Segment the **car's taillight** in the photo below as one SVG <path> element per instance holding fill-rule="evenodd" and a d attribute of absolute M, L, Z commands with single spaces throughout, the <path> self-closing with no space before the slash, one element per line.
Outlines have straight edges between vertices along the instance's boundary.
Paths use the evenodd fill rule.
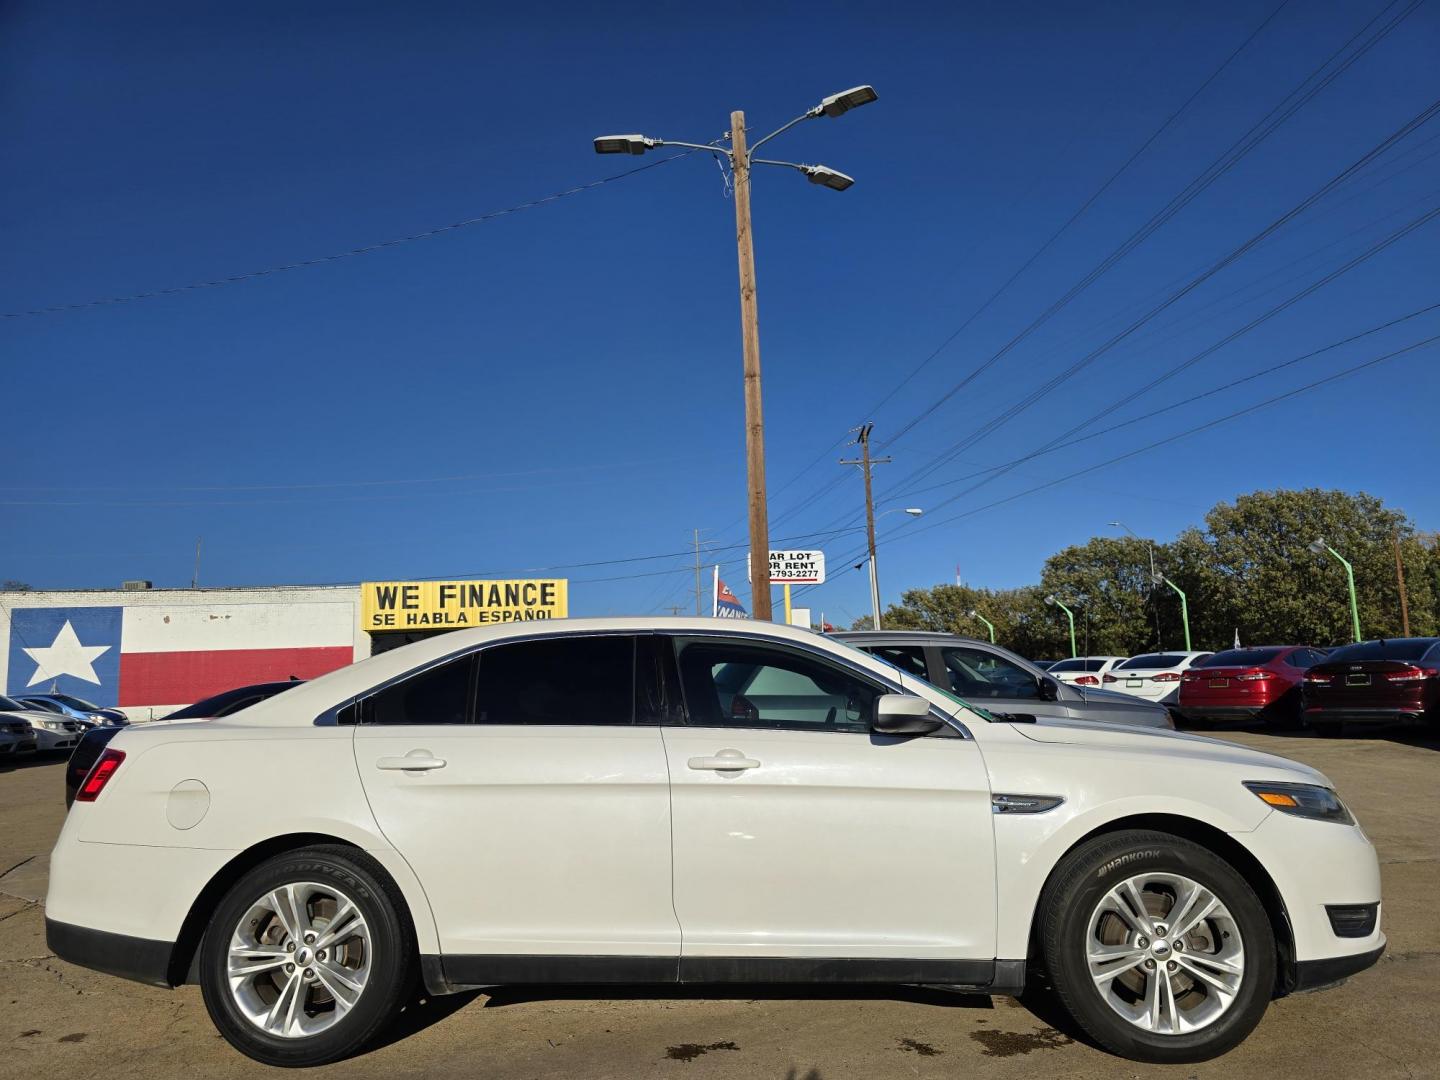
<path fill-rule="evenodd" d="M 1181 678 L 1181 674 L 1170 672 L 1154 675 L 1151 681 L 1158 682 L 1178 682 Z"/>
<path fill-rule="evenodd" d="M 1110 674 L 1105 674 L 1103 677 L 1103 683 L 1113 683 L 1120 681 L 1117 677 Z"/>
<path fill-rule="evenodd" d="M 1181 676 L 1182 682 L 1192 682 L 1199 681 L 1202 677 L 1199 672 L 1187 671 Z"/>
<path fill-rule="evenodd" d="M 123 751 L 107 748 L 99 758 L 75 797 L 76 801 L 91 802 L 95 801 L 124 761 L 126 755 Z"/>
<path fill-rule="evenodd" d="M 1440 672 L 1433 668 L 1421 669 L 1413 665 L 1400 671 L 1385 673 L 1384 678 L 1391 683 L 1416 682 L 1435 676 Z"/>
<path fill-rule="evenodd" d="M 1088 686 L 1099 685 L 1099 681 L 1094 675 L 1083 675 L 1075 679 L 1075 683 L 1079 685 L 1084 685 Z"/>
<path fill-rule="evenodd" d="M 1304 680 L 1307 684 L 1318 685 L 1328 685 L 1332 683 L 1333 679 L 1332 674 L 1313 672 L 1307 672 L 1304 676 Z"/>
<path fill-rule="evenodd" d="M 1239 681 L 1261 681 L 1276 678 L 1273 672 L 1262 669 L 1254 669 L 1243 672 L 1234 677 Z"/>

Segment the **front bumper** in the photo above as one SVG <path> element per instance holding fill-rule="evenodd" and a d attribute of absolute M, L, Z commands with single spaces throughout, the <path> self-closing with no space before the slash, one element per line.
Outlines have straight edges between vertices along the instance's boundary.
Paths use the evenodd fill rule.
<path fill-rule="evenodd" d="M 62 959 L 75 965 L 160 987 L 172 986 L 169 969 L 175 942 L 159 941 L 108 932 L 56 921 L 46 917 L 46 940 L 49 950 Z"/>
<path fill-rule="evenodd" d="M 1378 948 L 1363 953 L 1318 960 L 1300 961 L 1295 964 L 1289 991 L 1293 993 L 1302 993 L 1325 989 L 1339 984 L 1349 977 L 1374 965 L 1379 961 L 1386 948 L 1382 943 Z"/>

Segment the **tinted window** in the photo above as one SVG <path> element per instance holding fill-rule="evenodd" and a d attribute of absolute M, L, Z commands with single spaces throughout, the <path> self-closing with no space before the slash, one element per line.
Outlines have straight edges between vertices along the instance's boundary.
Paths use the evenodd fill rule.
<path fill-rule="evenodd" d="M 95 711 L 99 709 L 97 705 L 70 695 L 60 694 L 52 695 L 54 700 L 74 709 L 81 711 Z"/>
<path fill-rule="evenodd" d="M 941 650 L 951 687 L 956 694 L 963 698 L 1016 698 L 1031 699 L 1040 697 L 1037 679 L 1026 670 L 998 655 L 981 650 L 961 647 L 949 647 Z"/>
<path fill-rule="evenodd" d="M 7 697 L 0 696 L 0 712 L 28 711 L 25 705 Z"/>
<path fill-rule="evenodd" d="M 230 715 L 288 689 L 302 684 L 302 679 L 287 682 L 249 686 L 223 692 L 166 715 L 166 719 L 217 718 Z"/>
<path fill-rule="evenodd" d="M 698 726 L 783 728 L 810 731 L 869 732 L 879 688 L 837 666 L 796 653 L 753 646 L 692 642 L 681 647 L 679 666 L 690 723 Z"/>
<path fill-rule="evenodd" d="M 1411 661 L 1421 659 L 1435 642 L 1427 639 L 1399 639 L 1401 640 L 1364 642 L 1338 648 L 1329 654 L 1327 661 L 1332 663 L 1383 660 L 1396 660 Z"/>
<path fill-rule="evenodd" d="M 1249 649 L 1227 650 L 1216 653 L 1196 663 L 1195 667 L 1244 666 L 1259 666 L 1267 664 L 1274 660 L 1283 650 L 1279 648 L 1251 648 Z"/>
<path fill-rule="evenodd" d="M 480 652 L 475 705 L 475 722 L 485 724 L 528 725 L 628 725 L 634 722 L 635 639 L 629 635 L 539 640 L 496 646 Z"/>
<path fill-rule="evenodd" d="M 1075 658 L 1059 661 L 1050 665 L 1045 670 L 1056 673 L 1071 672 L 1099 672 L 1109 660 L 1105 658 L 1088 657 L 1090 658 Z"/>
<path fill-rule="evenodd" d="M 916 646 L 875 646 L 866 648 L 866 651 L 890 663 L 902 671 L 928 680 L 929 676 L 923 648 Z"/>
<path fill-rule="evenodd" d="M 466 656 L 440 665 L 381 690 L 366 700 L 365 722 L 384 724 L 462 724 L 467 722 L 473 664 L 472 657 Z"/>
<path fill-rule="evenodd" d="M 30 710 L 35 710 L 59 713 L 63 711 L 59 705 L 53 702 L 39 699 L 28 699 L 21 699 L 21 704 Z"/>
<path fill-rule="evenodd" d="M 1186 654 L 1143 654 L 1129 659 L 1116 665 L 1116 669 L 1161 669 L 1178 667 L 1184 664 L 1186 658 Z"/>

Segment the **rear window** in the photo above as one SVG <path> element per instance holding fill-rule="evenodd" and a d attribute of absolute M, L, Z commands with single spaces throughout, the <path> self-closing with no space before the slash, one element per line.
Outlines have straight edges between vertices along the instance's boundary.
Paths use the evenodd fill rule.
<path fill-rule="evenodd" d="M 1249 649 L 1228 650 L 1216 653 L 1193 666 L 1199 667 L 1248 666 L 1258 666 L 1270 663 L 1284 650 L 1278 648 L 1253 648 Z"/>
<path fill-rule="evenodd" d="M 1099 672 L 1108 661 L 1104 658 L 1074 658 L 1060 661 L 1050 666 L 1047 670 L 1053 672 Z"/>
<path fill-rule="evenodd" d="M 1402 639 L 1398 640 L 1363 642 L 1336 649 L 1326 657 L 1326 662 L 1332 663 L 1383 660 L 1396 660 L 1411 661 L 1421 659 L 1436 642 L 1432 639 Z"/>
<path fill-rule="evenodd" d="M 1184 664 L 1186 660 L 1186 654 L 1146 654 L 1133 657 L 1117 665 L 1115 669 L 1161 669 L 1178 667 Z"/>

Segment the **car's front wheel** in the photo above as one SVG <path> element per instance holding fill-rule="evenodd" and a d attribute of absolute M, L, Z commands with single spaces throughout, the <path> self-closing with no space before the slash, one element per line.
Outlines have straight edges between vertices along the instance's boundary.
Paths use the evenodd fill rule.
<path fill-rule="evenodd" d="M 1276 945 L 1268 916 L 1252 889 L 1229 864 L 1204 847 L 1173 835 L 1139 830 L 1107 834 L 1081 845 L 1065 859 L 1047 888 L 1040 917 L 1045 966 L 1059 997 L 1079 1026 L 1101 1046 L 1129 1058 L 1156 1063 L 1186 1063 L 1210 1059 L 1231 1050 L 1255 1028 L 1268 1005 L 1276 980 Z"/>
<path fill-rule="evenodd" d="M 200 982 L 207 1009 L 219 1032 L 242 1053 L 270 1065 L 296 1067 L 325 1064 L 356 1053 L 395 1018 L 413 984 L 416 963 L 413 933 L 403 900 L 381 869 L 360 851 L 322 845 L 290 852 L 257 866 L 236 882 L 216 908 L 201 945 Z"/>

